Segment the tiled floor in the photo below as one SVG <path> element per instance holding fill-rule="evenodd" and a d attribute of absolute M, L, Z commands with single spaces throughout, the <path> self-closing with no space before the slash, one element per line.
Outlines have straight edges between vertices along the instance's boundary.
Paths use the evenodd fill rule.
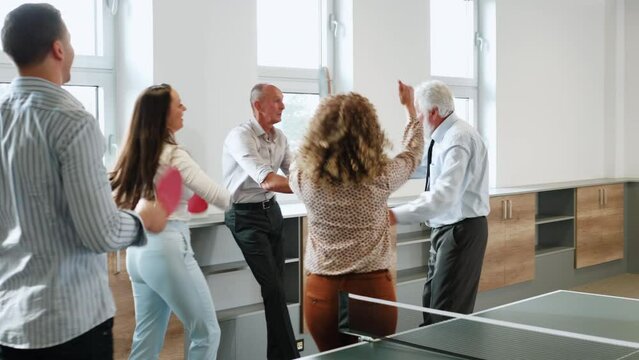
<path fill-rule="evenodd" d="M 631 274 L 627 273 L 579 286 L 570 290 L 586 292 L 609 295 L 635 298 L 639 298 L 639 274 Z"/>

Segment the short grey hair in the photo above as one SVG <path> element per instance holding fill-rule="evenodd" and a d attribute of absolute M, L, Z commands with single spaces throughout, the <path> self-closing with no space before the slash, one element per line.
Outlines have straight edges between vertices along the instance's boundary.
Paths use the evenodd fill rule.
<path fill-rule="evenodd" d="M 255 85 L 254 85 L 250 93 L 250 103 L 252 107 L 254 103 L 254 102 L 258 100 L 262 97 L 263 92 L 266 87 L 271 86 L 271 84 L 265 83 L 259 83 Z"/>
<path fill-rule="evenodd" d="M 455 108 L 454 104 L 454 100 L 452 92 L 444 82 L 436 80 L 434 80 L 421 83 L 416 87 L 414 93 L 417 110 L 423 113 L 426 113 L 437 106 L 439 114 L 442 118 L 454 112 Z"/>

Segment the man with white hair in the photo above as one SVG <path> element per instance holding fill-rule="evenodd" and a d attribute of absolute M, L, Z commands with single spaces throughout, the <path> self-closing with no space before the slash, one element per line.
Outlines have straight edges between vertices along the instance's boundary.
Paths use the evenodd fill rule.
<path fill-rule="evenodd" d="M 419 85 L 415 90 L 415 100 L 418 116 L 425 119 L 426 133 L 432 132 L 430 144 L 422 163 L 421 172 L 426 172 L 425 191 L 412 201 L 389 210 L 391 224 L 424 222 L 432 228 L 428 273 L 423 293 L 423 307 L 468 314 L 473 311 L 487 240 L 488 230 L 486 216 L 489 212 L 488 165 L 486 146 L 477 131 L 454 113 L 454 100 L 451 90 L 441 81 L 431 81 Z M 424 313 L 424 326 L 444 319 L 440 316 Z"/>

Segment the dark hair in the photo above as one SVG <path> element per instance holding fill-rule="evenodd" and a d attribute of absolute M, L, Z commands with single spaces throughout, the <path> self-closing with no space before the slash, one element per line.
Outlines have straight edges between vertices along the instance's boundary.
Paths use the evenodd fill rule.
<path fill-rule="evenodd" d="M 11 11 L 6 17 L 4 23 L 1 36 L 3 49 L 13 60 L 18 67 L 30 65 L 38 63 L 42 61 L 50 50 L 53 43 L 57 40 L 61 40 L 66 29 L 60 13 L 56 8 L 49 4 L 41 3 L 43 4 L 24 4 Z"/>
<path fill-rule="evenodd" d="M 126 140 L 124 146 L 113 170 L 110 174 L 110 179 L 115 201 L 120 208 L 133 209 L 141 198 L 154 200 L 154 178 L 158 169 L 160 156 L 165 143 L 175 144 L 174 138 L 167 126 L 167 122 L 171 101 L 171 86 L 167 84 L 162 84 L 149 87 L 142 92 L 136 101 Z"/>

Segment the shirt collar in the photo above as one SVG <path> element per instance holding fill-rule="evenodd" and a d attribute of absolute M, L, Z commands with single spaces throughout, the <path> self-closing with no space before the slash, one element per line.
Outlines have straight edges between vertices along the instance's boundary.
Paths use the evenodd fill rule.
<path fill-rule="evenodd" d="M 64 99 L 69 104 L 84 109 L 83 104 L 60 85 L 39 77 L 19 76 L 14 79 L 11 83 L 11 90 L 17 92 L 38 92 L 47 96 L 52 96 L 58 99 Z"/>
<path fill-rule="evenodd" d="M 54 83 L 43 78 L 38 77 L 22 76 L 18 76 L 11 82 L 11 86 L 16 89 L 20 89 L 27 88 L 31 86 L 43 86 L 48 88 L 54 91 L 58 91 L 62 90 L 61 86 Z"/>
<path fill-rule="evenodd" d="M 255 118 L 251 118 L 250 121 L 250 125 L 254 132 L 258 137 L 263 136 L 266 138 L 268 138 L 267 134 L 260 124 L 259 124 Z M 271 135 L 270 139 L 273 140 L 276 138 L 277 131 L 274 128 Z"/>
<path fill-rule="evenodd" d="M 453 113 L 444 120 L 433 132 L 431 138 L 437 142 L 441 142 L 443 139 L 446 133 L 458 119 L 454 113 Z"/>

